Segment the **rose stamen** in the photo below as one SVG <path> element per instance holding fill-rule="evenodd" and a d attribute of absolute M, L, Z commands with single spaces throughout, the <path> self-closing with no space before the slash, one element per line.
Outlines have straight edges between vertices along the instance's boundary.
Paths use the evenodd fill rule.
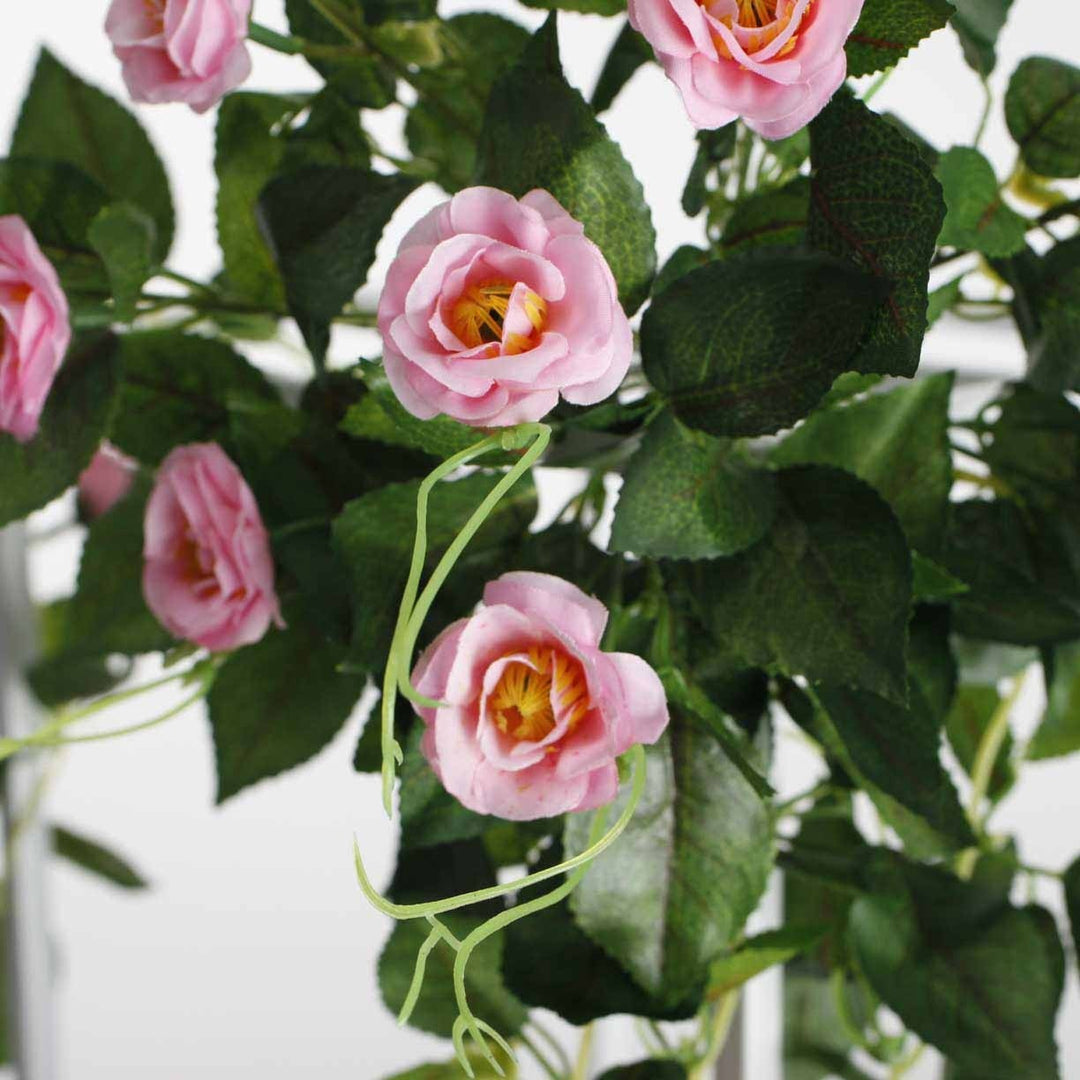
<path fill-rule="evenodd" d="M 498 344 L 503 341 L 504 323 L 515 286 L 512 282 L 498 280 L 470 286 L 454 304 L 451 319 L 451 329 L 467 348 L 471 349 L 486 344 Z M 547 313 L 547 305 L 543 298 L 529 289 L 525 297 L 524 310 L 535 332 L 539 333 L 543 328 Z M 514 354 L 526 351 L 532 344 L 531 336 L 510 334 L 505 344 L 507 353 Z"/>
<path fill-rule="evenodd" d="M 535 647 L 529 650 L 529 662 L 516 661 L 509 664 L 501 676 L 489 700 L 492 718 L 501 732 L 518 741 L 541 741 L 556 727 L 556 709 L 568 712 L 568 729 L 573 730 L 590 708 L 584 676 L 580 664 L 557 651 Z"/>
<path fill-rule="evenodd" d="M 165 24 L 165 6 L 166 0 L 143 0 L 144 7 L 150 20 L 155 33 L 163 33 Z"/>
<path fill-rule="evenodd" d="M 714 17 L 730 29 L 738 28 L 749 33 L 741 42 L 746 52 L 752 54 L 766 47 L 787 29 L 793 16 L 794 4 L 789 5 L 786 15 L 778 16 L 779 0 L 738 0 L 738 12 L 736 16 L 726 14 Z M 719 55 L 726 59 L 733 59 L 729 46 L 720 34 L 714 32 L 712 36 Z M 798 41 L 798 34 L 793 34 L 777 53 L 777 58 L 792 52 Z M 712 0 L 700 0 L 701 6 L 708 10 Z"/>

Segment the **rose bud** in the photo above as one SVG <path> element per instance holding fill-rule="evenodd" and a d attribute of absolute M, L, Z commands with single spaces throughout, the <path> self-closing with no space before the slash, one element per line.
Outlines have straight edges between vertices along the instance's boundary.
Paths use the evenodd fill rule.
<path fill-rule="evenodd" d="M 253 0 L 113 0 L 106 18 L 105 30 L 121 63 L 124 80 L 133 101 L 144 103 L 183 102 L 200 114 L 216 105 L 223 96 L 246 80 L 252 69 L 246 45 L 248 23 Z"/>
<path fill-rule="evenodd" d="M 131 489 L 138 467 L 136 462 L 118 450 L 106 441 L 95 454 L 90 464 L 80 476 L 77 484 L 79 501 L 87 518 L 93 520 L 102 516 L 125 497 Z"/>
<path fill-rule="evenodd" d="M 171 633 L 218 653 L 260 641 L 272 622 L 283 626 L 274 585 L 274 568 L 269 542 L 254 496 L 235 465 L 217 444 L 186 445 L 173 450 L 161 465 L 145 514 L 143 592 L 148 607 Z"/>
<path fill-rule="evenodd" d="M 407 234 L 389 271 L 377 313 L 387 376 L 400 401 L 414 416 L 427 420 L 441 413 L 474 427 L 500 427 L 541 420 L 560 399 L 579 405 L 595 404 L 614 392 L 626 374 L 632 354 L 632 334 L 610 270 L 599 248 L 584 236 L 584 230 L 547 191 L 535 190 L 520 199 L 490 187 L 465 189 L 429 213 Z"/>
<path fill-rule="evenodd" d="M 479 611 L 447 628 L 422 655 L 413 674 L 413 684 L 420 693 L 443 704 L 437 709 L 417 707 L 426 725 L 421 750 L 447 790 L 469 809 L 511 820 L 527 820 L 595 808 L 613 800 L 619 787 L 616 758 L 637 743 L 655 743 L 669 723 L 665 694 L 656 672 L 643 660 L 631 654 L 601 652 L 600 643 L 609 614 L 603 604 L 565 580 L 545 574 L 513 571 L 488 584 Z"/>
<path fill-rule="evenodd" d="M 0 431 L 8 432 L 22 443 L 36 436 L 42 409 L 71 340 L 68 304 L 54 268 L 42 252 L 24 220 L 17 216 L 2 216 L 0 220 Z"/>
<path fill-rule="evenodd" d="M 629 22 L 649 41 L 668 76 L 678 87 L 690 118 L 697 128 L 716 129 L 741 117 L 750 128 L 766 139 L 786 138 L 804 126 L 822 110 L 844 80 L 847 68 L 844 46 L 861 13 L 864 0 L 708 0 L 700 5 L 693 0 L 629 0 Z"/>

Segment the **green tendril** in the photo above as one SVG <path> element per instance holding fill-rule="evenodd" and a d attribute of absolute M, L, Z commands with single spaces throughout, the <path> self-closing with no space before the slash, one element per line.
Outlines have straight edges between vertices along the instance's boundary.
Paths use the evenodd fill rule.
<path fill-rule="evenodd" d="M 394 710 L 398 692 L 420 707 L 438 708 L 442 703 L 426 697 L 414 689 L 409 680 L 411 660 L 422 625 L 441 587 L 471 540 L 506 494 L 540 457 L 550 441 L 551 429 L 545 424 L 523 424 L 516 428 L 486 438 L 446 460 L 423 480 L 418 491 L 416 516 L 417 524 L 410 570 L 400 607 L 384 676 L 381 708 L 382 784 L 383 805 L 388 816 L 392 816 L 393 787 L 397 768 L 403 761 L 402 749 L 394 735 Z M 518 450 L 531 440 L 533 444 L 491 491 L 467 522 L 439 562 L 422 594 L 417 599 L 427 551 L 427 518 L 429 497 L 436 484 L 464 465 L 494 449 Z"/>

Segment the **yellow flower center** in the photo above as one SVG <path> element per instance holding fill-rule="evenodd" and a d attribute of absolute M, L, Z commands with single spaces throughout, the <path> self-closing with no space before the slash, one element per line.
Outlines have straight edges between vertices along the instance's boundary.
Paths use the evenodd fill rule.
<path fill-rule="evenodd" d="M 505 319 L 514 287 L 513 283 L 501 279 L 470 286 L 453 305 L 449 327 L 469 350 L 485 344 L 497 344 L 502 342 Z M 535 333 L 541 332 L 546 321 L 547 305 L 543 298 L 529 289 L 525 298 L 524 309 Z M 510 355 L 527 351 L 534 344 L 532 335 L 510 334 L 504 349 Z"/>
<path fill-rule="evenodd" d="M 569 730 L 573 730 L 590 708 L 584 674 L 578 662 L 553 649 L 533 647 L 528 652 L 529 662 L 515 661 L 508 664 L 488 701 L 491 716 L 500 731 L 519 741 L 540 741 L 554 729 L 556 724 L 556 709 L 569 712 Z"/>
<path fill-rule="evenodd" d="M 740 39 L 743 48 L 750 56 L 766 47 L 787 29 L 791 21 L 795 5 L 793 0 L 784 16 L 777 17 L 778 0 L 738 0 L 738 16 L 725 15 L 718 18 L 720 22 L 732 29 L 737 26 L 744 31 L 751 31 Z M 717 33 L 713 33 L 713 39 L 721 58 L 733 59 L 728 43 Z M 773 59 L 781 57 L 794 50 L 798 40 L 798 34 L 793 34 L 781 48 Z M 708 7 L 710 0 L 700 0 L 703 6 Z"/>
<path fill-rule="evenodd" d="M 166 0 L 143 0 L 144 7 L 150 20 L 155 33 L 162 33 L 164 30 L 165 18 L 165 10 Z"/>

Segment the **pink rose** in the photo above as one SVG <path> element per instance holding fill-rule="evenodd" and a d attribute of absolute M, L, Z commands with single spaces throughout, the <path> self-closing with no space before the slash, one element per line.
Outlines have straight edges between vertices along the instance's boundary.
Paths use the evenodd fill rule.
<path fill-rule="evenodd" d="M 200 113 L 212 108 L 225 94 L 245 81 L 251 72 L 251 61 L 245 45 L 252 0 L 113 0 L 104 27 L 122 67 L 123 77 L 133 101 L 147 103 L 184 102 Z"/>
<path fill-rule="evenodd" d="M 136 462 L 118 450 L 106 441 L 95 454 L 89 466 L 83 471 L 78 481 L 78 495 L 87 517 L 92 520 L 102 516 L 125 497 L 131 489 L 138 466 Z"/>
<path fill-rule="evenodd" d="M 274 583 L 274 569 L 269 540 L 253 495 L 236 466 L 217 444 L 191 444 L 173 450 L 161 465 L 145 514 L 143 591 L 148 607 L 170 632 L 218 653 L 260 641 L 272 621 L 282 626 Z"/>
<path fill-rule="evenodd" d="M 864 0 L 708 0 L 700 5 L 693 0 L 629 0 L 629 22 L 650 42 L 667 74 L 680 90 L 690 119 L 698 128 L 715 129 L 740 118 L 764 139 L 779 139 L 793 134 L 818 115 L 842 83 L 847 72 L 844 45 L 859 18 Z"/>
<path fill-rule="evenodd" d="M 573 404 L 591 405 L 613 394 L 627 372 L 632 352 L 632 334 L 610 270 L 600 250 L 584 236 L 584 230 L 547 191 L 534 190 L 519 200 L 497 189 L 477 187 L 464 190 L 426 215 L 406 236 L 388 273 L 378 312 L 387 376 L 402 404 L 421 420 L 444 414 L 474 427 L 499 427 L 540 420 L 557 404 L 560 395 Z"/>
<path fill-rule="evenodd" d="M 0 431 L 8 432 L 21 442 L 28 441 L 36 435 L 45 402 L 71 339 L 68 304 L 54 268 L 43 254 L 24 220 L 17 216 L 2 216 L 0 220 Z"/>
<path fill-rule="evenodd" d="M 488 584 L 478 613 L 449 626 L 418 660 L 412 683 L 424 695 L 444 703 L 440 709 L 417 708 L 427 726 L 421 750 L 448 791 L 469 809 L 513 820 L 527 820 L 598 807 L 612 801 L 618 789 L 616 758 L 637 743 L 655 743 L 669 722 L 666 699 L 659 677 L 645 661 L 631 654 L 601 652 L 600 645 L 608 614 L 604 605 L 561 578 L 537 573 L 513 571 Z"/>

